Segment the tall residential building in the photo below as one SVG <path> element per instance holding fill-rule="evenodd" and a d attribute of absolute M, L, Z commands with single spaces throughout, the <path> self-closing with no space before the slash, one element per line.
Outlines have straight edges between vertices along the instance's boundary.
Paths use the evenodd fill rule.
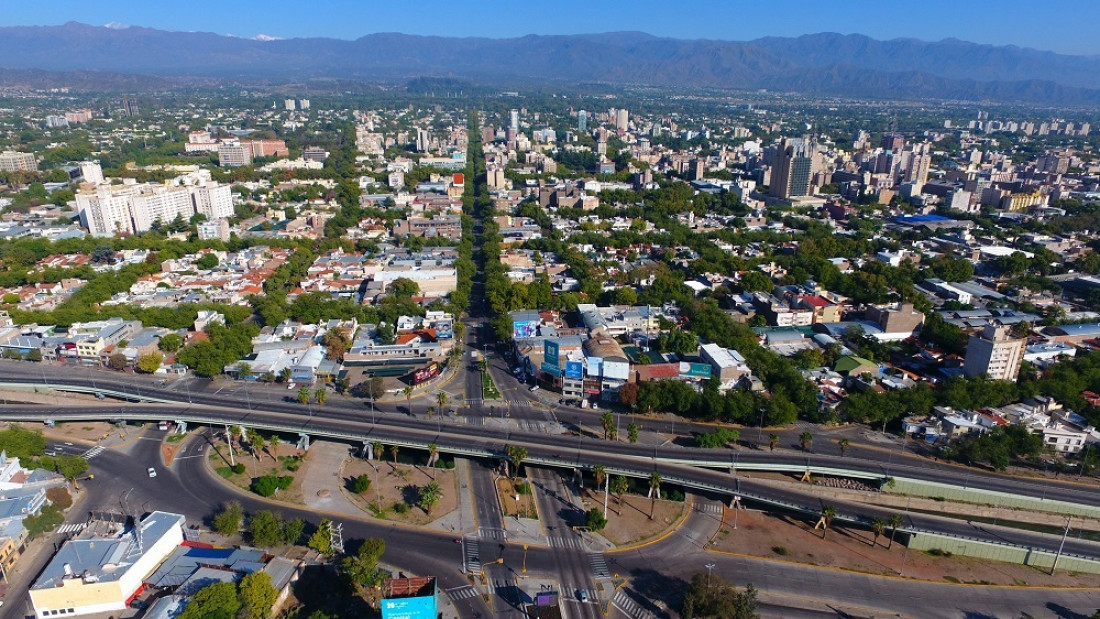
<path fill-rule="evenodd" d="M 294 99 L 286 99 L 284 103 L 285 103 L 285 109 L 289 111 L 294 111 L 296 108 L 296 103 Z"/>
<path fill-rule="evenodd" d="M 780 198 L 786 198 L 809 195 L 811 191 L 811 179 L 813 163 L 813 142 L 804 138 L 783 138 L 778 146 L 770 182 L 770 194 Z"/>
<path fill-rule="evenodd" d="M 205 215 L 210 220 L 234 216 L 234 209 L 231 188 L 197 176 L 174 178 L 182 184 L 138 184 L 120 185 L 100 184 L 93 188 L 86 186 L 76 194 L 76 203 L 82 224 L 94 236 L 107 237 L 119 234 L 136 234 L 151 230 L 155 222 L 167 223 L 179 217 L 186 220 L 197 213 Z"/>
<path fill-rule="evenodd" d="M 963 371 L 969 378 L 986 374 L 990 379 L 1015 381 L 1022 361 L 1025 339 L 1011 338 L 1008 327 L 991 325 L 984 328 L 980 334 L 970 336 L 967 346 Z"/>
<path fill-rule="evenodd" d="M 310 109 L 310 99 L 300 99 L 298 102 L 298 107 L 302 110 L 306 110 Z"/>
<path fill-rule="evenodd" d="M 219 143 L 218 148 L 219 166 L 224 167 L 236 167 L 248 165 L 252 162 L 252 148 L 244 146 L 238 141 L 228 142 Z"/>
<path fill-rule="evenodd" d="M 128 116 L 138 116 L 140 112 L 137 100 L 132 97 L 124 97 L 122 101 L 122 105 Z"/>
<path fill-rule="evenodd" d="M 0 154 L 0 171 L 8 172 L 23 171 L 37 171 L 37 163 L 35 157 L 32 153 L 28 153 L 13 151 L 5 151 Z"/>
<path fill-rule="evenodd" d="M 517 109 L 511 109 L 509 119 L 509 127 L 515 131 L 518 131 L 519 127 L 519 113 Z"/>
<path fill-rule="evenodd" d="M 907 164 L 904 170 L 903 182 L 915 182 L 923 185 L 927 182 L 931 160 L 930 148 L 928 143 L 912 145 L 906 147 L 905 152 L 907 155 Z"/>
<path fill-rule="evenodd" d="M 895 133 L 885 133 L 882 138 L 880 145 L 882 149 L 892 151 L 896 153 L 902 150 L 905 144 L 905 140 L 902 135 Z"/>
<path fill-rule="evenodd" d="M 627 131 L 629 122 L 629 112 L 625 109 L 617 109 L 615 116 L 615 122 L 616 130 L 623 132 Z"/>
<path fill-rule="evenodd" d="M 579 132 L 583 132 L 587 131 L 587 112 L 584 110 L 580 110 L 577 115 L 577 129 Z"/>
<path fill-rule="evenodd" d="M 99 184 L 105 182 L 105 180 L 100 163 L 97 161 L 86 161 L 79 163 L 82 178 L 84 182 L 95 184 Z"/>

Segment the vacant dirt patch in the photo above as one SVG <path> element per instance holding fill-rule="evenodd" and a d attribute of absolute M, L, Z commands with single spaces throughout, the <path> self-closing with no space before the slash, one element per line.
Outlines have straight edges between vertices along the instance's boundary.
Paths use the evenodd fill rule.
<path fill-rule="evenodd" d="M 740 509 L 736 516 L 737 530 L 732 529 L 736 518 L 733 510 L 727 509 L 723 518 L 723 525 L 714 539 L 713 549 L 882 575 L 903 575 L 914 579 L 982 584 L 1093 587 L 1100 586 L 1100 575 L 1082 574 L 1061 571 L 1052 577 L 1045 572 L 1030 567 L 967 557 L 934 556 L 921 551 L 909 551 L 900 543 L 895 542 L 890 548 L 889 533 L 875 542 L 873 533 L 864 530 L 839 527 L 830 529 L 823 540 L 821 530 L 813 530 L 815 521 L 801 520 L 791 516 Z"/>
<path fill-rule="evenodd" d="M 679 522 L 687 506 L 685 502 L 658 500 L 654 503 L 647 497 L 627 494 L 622 497 L 622 504 L 614 494 L 608 500 L 607 526 L 599 533 L 616 545 L 625 545 L 642 542 L 660 535 Z M 583 504 L 586 511 L 593 508 L 603 509 L 604 493 L 585 490 Z M 652 510 L 653 518 L 649 518 Z"/>
<path fill-rule="evenodd" d="M 503 510 L 505 516 L 517 516 L 538 519 L 538 512 L 531 484 L 524 478 L 511 479 L 506 477 L 502 477 L 497 480 L 497 488 Z"/>

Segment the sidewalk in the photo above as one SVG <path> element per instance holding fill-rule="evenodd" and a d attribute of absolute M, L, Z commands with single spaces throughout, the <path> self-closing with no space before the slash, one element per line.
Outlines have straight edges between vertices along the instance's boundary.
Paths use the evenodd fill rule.
<path fill-rule="evenodd" d="M 308 508 L 362 518 L 367 515 L 347 498 L 342 491 L 343 481 L 340 476 L 345 460 L 350 457 L 347 444 L 324 441 L 311 442 L 309 461 L 300 475 L 303 501 Z"/>
<path fill-rule="evenodd" d="M 469 462 L 466 458 L 456 457 L 454 470 L 458 481 L 458 505 L 457 509 L 426 525 L 426 528 L 460 534 L 476 533 L 478 528 L 472 498 L 472 492 L 469 482 Z"/>
<path fill-rule="evenodd" d="M 508 536 L 508 541 L 514 543 L 522 543 L 549 546 L 548 539 L 544 531 L 540 520 L 531 518 L 523 518 L 512 516 L 505 516 L 503 519 L 503 524 Z"/>

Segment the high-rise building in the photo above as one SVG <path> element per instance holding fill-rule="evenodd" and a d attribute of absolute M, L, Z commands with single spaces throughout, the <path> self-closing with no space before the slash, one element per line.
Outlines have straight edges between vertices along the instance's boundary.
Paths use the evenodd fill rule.
<path fill-rule="evenodd" d="M 310 109 L 310 99 L 300 99 L 298 102 L 298 107 L 302 110 L 306 110 Z"/>
<path fill-rule="evenodd" d="M 587 112 L 584 110 L 580 110 L 577 115 L 577 129 L 579 132 L 583 132 L 587 131 Z"/>
<path fill-rule="evenodd" d="M 78 163 L 84 182 L 95 184 L 99 184 L 105 181 L 101 166 L 98 161 L 87 161 Z"/>
<path fill-rule="evenodd" d="M 517 109 L 510 110 L 509 123 L 509 127 L 514 130 L 518 132 L 519 126 L 519 113 Z"/>
<path fill-rule="evenodd" d="M 136 234 L 150 230 L 155 222 L 168 223 L 179 217 L 187 220 L 197 213 L 206 216 L 208 220 L 231 217 L 234 213 L 231 187 L 208 180 L 209 176 L 189 175 L 173 180 L 182 184 L 142 184 L 118 185 L 100 184 L 93 188 L 86 187 L 76 194 L 76 204 L 82 223 L 93 236 L 107 237 L 119 234 Z"/>
<path fill-rule="evenodd" d="M 894 153 L 901 151 L 905 144 L 905 140 L 902 135 L 895 133 L 887 133 L 882 136 L 880 147 L 886 150 L 896 152 Z"/>
<path fill-rule="evenodd" d="M 251 147 L 246 148 L 238 141 L 227 141 L 219 144 L 218 148 L 219 166 L 224 167 L 236 167 L 248 165 L 252 162 L 252 151 Z"/>
<path fill-rule="evenodd" d="M 58 128 L 65 128 L 69 126 L 69 122 L 64 116 L 58 115 L 47 115 L 45 118 L 46 127 L 51 129 Z"/>
<path fill-rule="evenodd" d="M 629 112 L 625 109 L 617 109 L 615 116 L 615 122 L 616 130 L 620 132 L 624 132 L 628 130 L 629 120 Z"/>
<path fill-rule="evenodd" d="M 919 144 L 911 145 L 906 147 L 905 151 L 908 156 L 904 173 L 903 182 L 915 182 L 923 185 L 927 182 L 929 170 L 931 162 L 931 155 L 928 142 Z"/>
<path fill-rule="evenodd" d="M 1010 337 L 1008 326 L 991 326 L 984 327 L 980 334 L 970 336 L 967 345 L 963 370 L 968 377 L 986 375 L 993 380 L 1015 381 L 1021 365 L 1025 340 Z"/>
<path fill-rule="evenodd" d="M 805 138 L 783 138 L 778 146 L 771 174 L 769 189 L 771 195 L 781 198 L 786 198 L 809 195 L 811 190 L 811 179 L 813 163 L 813 143 Z"/>
<path fill-rule="evenodd" d="M 122 101 L 122 106 L 128 116 L 138 116 L 140 112 L 137 100 L 132 97 L 124 97 Z"/>
<path fill-rule="evenodd" d="M 28 153 L 13 151 L 3 151 L 0 155 L 0 171 L 8 172 L 23 171 L 37 171 L 37 162 L 35 157 L 32 153 Z"/>
<path fill-rule="evenodd" d="M 294 99 L 286 99 L 284 103 L 285 105 L 285 109 L 289 111 L 294 111 L 296 108 L 296 103 Z"/>

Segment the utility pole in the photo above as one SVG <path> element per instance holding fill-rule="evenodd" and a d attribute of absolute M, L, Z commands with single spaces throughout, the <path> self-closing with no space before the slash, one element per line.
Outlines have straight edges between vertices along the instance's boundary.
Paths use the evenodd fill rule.
<path fill-rule="evenodd" d="M 1065 543 L 1069 533 L 1072 516 L 1068 516 L 1065 530 L 1056 555 L 1052 564 L 1050 575 L 1054 574 L 1063 551 Z"/>
<path fill-rule="evenodd" d="M 609 481 L 611 475 L 605 471 L 605 492 L 603 508 L 603 514 L 605 518 L 608 512 Z"/>

